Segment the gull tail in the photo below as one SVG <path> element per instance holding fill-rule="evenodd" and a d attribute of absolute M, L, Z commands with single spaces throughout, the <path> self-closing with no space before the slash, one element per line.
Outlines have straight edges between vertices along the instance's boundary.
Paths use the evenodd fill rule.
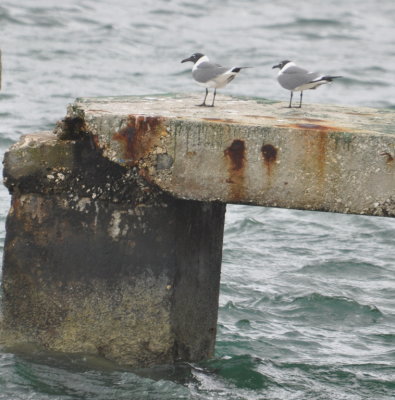
<path fill-rule="evenodd" d="M 235 67 L 231 69 L 231 72 L 238 73 L 243 69 L 252 68 L 254 68 L 250 66 L 246 66 L 244 67 Z"/>
<path fill-rule="evenodd" d="M 342 76 L 324 76 L 319 79 L 320 80 L 324 80 L 330 82 L 334 81 L 333 80 L 333 79 L 342 78 Z"/>

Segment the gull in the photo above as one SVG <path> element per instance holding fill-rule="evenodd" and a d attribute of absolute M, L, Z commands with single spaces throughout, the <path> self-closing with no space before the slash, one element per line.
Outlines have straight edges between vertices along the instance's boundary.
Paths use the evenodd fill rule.
<path fill-rule="evenodd" d="M 222 88 L 232 81 L 241 70 L 248 67 L 224 67 L 218 64 L 211 63 L 206 55 L 199 53 L 194 53 L 188 58 L 182 60 L 181 63 L 190 61 L 194 63 L 192 70 L 192 76 L 198 84 L 206 88 L 206 93 L 203 102 L 198 106 L 206 106 L 206 100 L 208 93 L 208 88 L 214 88 L 213 99 L 210 107 L 214 107 L 214 104 L 217 88 Z"/>
<path fill-rule="evenodd" d="M 292 105 L 293 92 L 300 91 L 300 98 L 299 109 L 302 105 L 302 101 L 303 91 L 309 89 L 315 89 L 322 84 L 326 84 L 337 78 L 341 78 L 341 76 L 336 76 L 322 75 L 316 72 L 310 72 L 307 70 L 298 66 L 293 61 L 285 60 L 276 65 L 271 68 L 279 68 L 280 70 L 277 76 L 277 79 L 281 86 L 291 91 L 289 107 L 290 109 Z"/>

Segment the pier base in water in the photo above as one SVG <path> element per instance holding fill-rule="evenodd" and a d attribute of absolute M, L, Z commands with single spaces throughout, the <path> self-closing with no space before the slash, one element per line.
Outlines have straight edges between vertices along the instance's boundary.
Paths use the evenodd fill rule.
<path fill-rule="evenodd" d="M 12 193 L 12 206 L 8 216 L 3 275 L 3 323 L 7 332 L 17 341 L 37 343 L 52 350 L 99 354 L 123 364 L 135 366 L 146 366 L 183 360 L 197 361 L 212 356 L 214 349 L 216 330 L 225 204 L 177 200 L 151 186 L 132 169 L 127 169 L 104 159 L 88 140 L 76 142 L 58 141 L 52 133 L 28 136 L 12 148 L 5 158 L 6 182 Z"/>
<path fill-rule="evenodd" d="M 70 106 L 66 117 L 53 132 L 25 136 L 6 153 L 4 161 L 5 183 L 12 195 L 12 206 L 8 217 L 3 270 L 3 326 L 12 341 L 37 343 L 52 350 L 101 354 L 120 363 L 138 366 L 204 359 L 213 354 L 216 329 L 225 204 L 229 203 L 395 217 L 395 157 L 393 129 L 395 118 L 394 111 L 304 104 L 304 109 L 288 109 L 285 104 L 219 96 L 214 108 L 195 107 L 201 96 L 172 96 L 80 99 Z"/>

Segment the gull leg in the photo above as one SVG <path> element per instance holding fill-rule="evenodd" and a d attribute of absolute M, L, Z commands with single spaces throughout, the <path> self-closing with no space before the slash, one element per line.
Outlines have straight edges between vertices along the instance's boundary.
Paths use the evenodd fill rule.
<path fill-rule="evenodd" d="M 216 88 L 214 89 L 213 100 L 211 106 L 212 107 L 214 107 L 214 103 L 216 94 Z"/>
<path fill-rule="evenodd" d="M 300 94 L 300 101 L 299 108 L 301 108 L 302 104 L 303 91 L 301 91 Z"/>
<path fill-rule="evenodd" d="M 208 88 L 206 88 L 206 91 L 204 99 L 202 104 L 197 105 L 199 106 L 206 106 L 206 103 L 205 103 L 208 93 Z"/>
<path fill-rule="evenodd" d="M 289 92 L 291 93 L 290 96 L 290 100 L 288 108 L 291 108 L 292 106 L 293 91 Z"/>

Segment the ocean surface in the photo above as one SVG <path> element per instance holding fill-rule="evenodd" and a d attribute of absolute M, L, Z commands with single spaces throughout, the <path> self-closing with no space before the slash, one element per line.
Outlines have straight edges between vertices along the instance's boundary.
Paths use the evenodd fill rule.
<path fill-rule="evenodd" d="M 395 399 L 395 221 L 391 219 L 241 206 L 228 206 L 225 232 L 216 354 L 213 360 L 136 370 L 121 367 L 99 358 L 80 355 L 45 353 L 32 347 L 9 349 L 0 346 L 0 400 L 137 399 L 197 399 L 324 400 Z M 2 0 L 0 4 L 0 45 L 3 55 L 3 76 L 0 94 L 0 156 L 23 134 L 53 128 L 56 121 L 64 117 L 67 105 L 77 97 L 131 95 L 185 92 L 205 92 L 191 80 L 190 66 L 179 61 L 198 51 L 207 54 L 211 60 L 226 65 L 252 65 L 218 93 L 258 97 L 287 102 L 290 95 L 277 84 L 272 66 L 284 59 L 291 59 L 310 69 L 345 77 L 332 84 L 304 94 L 304 110 L 308 115 L 308 103 L 329 103 L 395 109 L 395 4 L 393 0 L 262 1 L 256 0 L 186 1 L 86 0 Z M 10 198 L 5 188 L 0 186 L 0 245 L 2 251 L 5 235 L 4 225 Z"/>

